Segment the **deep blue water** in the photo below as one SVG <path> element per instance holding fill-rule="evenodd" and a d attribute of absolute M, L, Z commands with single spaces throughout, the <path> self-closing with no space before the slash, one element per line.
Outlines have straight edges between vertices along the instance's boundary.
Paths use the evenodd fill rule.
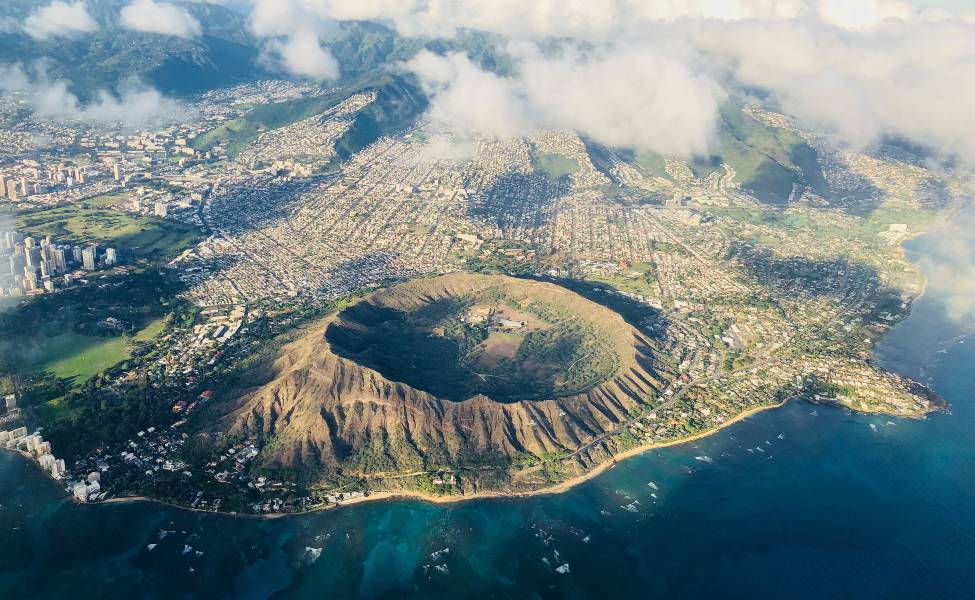
<path fill-rule="evenodd" d="M 929 381 L 951 402 L 951 412 L 920 421 L 894 420 L 801 403 L 758 415 L 696 444 L 643 454 L 564 494 L 527 499 L 489 500 L 437 506 L 415 501 L 372 503 L 298 517 L 264 520 L 194 513 L 148 504 L 76 506 L 22 458 L 0 452 L 0 598 L 240 598 L 509 597 L 794 598 L 974 598 L 975 588 L 975 336 L 965 340 L 963 323 L 945 316 L 945 295 L 953 288 L 951 273 L 940 273 L 909 317 L 877 349 L 880 363 Z M 912 258 L 922 266 L 938 260 L 936 239 L 912 242 Z M 637 514 L 622 509 L 626 496 L 640 501 Z M 323 548 L 318 561 L 312 561 L 306 547 Z M 566 562 L 570 572 L 559 575 L 553 568 Z M 693 458 L 702 454 L 714 458 L 711 465 Z M 655 503 L 648 481 L 659 487 Z M 449 547 L 435 562 L 430 554 Z"/>

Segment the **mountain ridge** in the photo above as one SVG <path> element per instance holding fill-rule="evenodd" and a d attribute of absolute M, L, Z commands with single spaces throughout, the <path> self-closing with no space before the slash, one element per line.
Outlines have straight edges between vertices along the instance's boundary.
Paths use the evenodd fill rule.
<path fill-rule="evenodd" d="M 567 304 L 611 331 L 619 349 L 628 353 L 614 376 L 588 391 L 563 398 L 499 403 L 480 393 L 460 402 L 446 400 L 400 381 L 393 381 L 374 369 L 338 355 L 326 339 L 325 331 L 341 318 L 341 313 L 326 319 L 296 341 L 286 346 L 273 364 L 269 381 L 243 394 L 215 422 L 228 439 L 253 438 L 265 440 L 259 467 L 273 473 L 288 472 L 312 483 L 343 477 L 368 477 L 388 472 L 406 472 L 418 469 L 460 469 L 492 471 L 490 481 L 480 485 L 502 489 L 521 485 L 511 479 L 508 468 L 526 455 L 537 457 L 567 454 L 626 420 L 631 414 L 645 409 L 662 391 L 671 375 L 655 369 L 655 343 L 608 309 L 551 284 L 524 281 L 501 276 L 456 274 L 407 283 L 379 294 L 379 301 L 412 290 L 433 298 L 470 286 L 505 285 L 548 298 L 557 293 Z M 585 470 L 585 457 L 580 457 L 579 470 Z"/>

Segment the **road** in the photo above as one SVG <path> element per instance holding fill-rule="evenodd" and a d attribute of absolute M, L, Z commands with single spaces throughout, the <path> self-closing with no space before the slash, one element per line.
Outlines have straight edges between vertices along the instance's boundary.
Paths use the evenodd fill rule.
<path fill-rule="evenodd" d="M 715 374 L 692 380 L 675 393 L 673 397 L 652 409 L 655 411 L 664 410 L 679 402 L 691 388 L 729 376 L 741 371 L 762 368 L 773 362 L 771 358 L 753 363 L 745 368 Z M 621 433 L 640 419 L 642 415 L 625 420 L 612 430 L 602 434 L 563 458 L 573 458 L 610 438 Z"/>

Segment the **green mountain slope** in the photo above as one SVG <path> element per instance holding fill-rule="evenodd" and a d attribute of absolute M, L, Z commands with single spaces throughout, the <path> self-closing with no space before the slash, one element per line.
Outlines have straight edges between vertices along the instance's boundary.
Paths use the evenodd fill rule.
<path fill-rule="evenodd" d="M 0 63 L 20 63 L 30 65 L 41 60 L 52 78 L 66 80 L 75 94 L 84 99 L 103 89 L 114 90 L 127 79 L 137 77 L 170 95 L 183 96 L 271 75 L 258 63 L 259 48 L 256 40 L 249 34 L 245 17 L 222 6 L 198 3 L 181 3 L 182 7 L 191 12 L 203 26 L 203 35 L 195 40 L 127 31 L 118 24 L 121 0 L 90 0 L 86 3 L 92 16 L 99 24 L 100 30 L 88 35 L 37 40 L 20 31 L 0 32 Z M 0 16 L 19 23 L 40 3 L 21 0 L 4 0 L 0 5 Z"/>
<path fill-rule="evenodd" d="M 395 75 L 385 75 L 377 81 L 364 89 L 377 92 L 376 100 L 357 114 L 352 126 L 336 143 L 336 151 L 343 160 L 384 136 L 401 132 L 411 126 L 427 107 L 427 99 L 411 78 Z"/>
<path fill-rule="evenodd" d="M 801 137 L 790 131 L 769 127 L 743 113 L 739 103 L 731 103 L 722 108 L 718 142 L 714 154 L 706 159 L 693 162 L 692 168 L 698 176 L 704 176 L 711 171 L 719 169 L 723 162 L 736 169 L 738 181 L 742 183 L 742 187 L 761 201 L 772 204 L 780 204 L 788 201 L 794 185 L 807 186 L 824 198 L 831 198 L 833 193 L 824 177 L 815 152 Z"/>
<path fill-rule="evenodd" d="M 343 160 L 383 136 L 402 131 L 412 125 L 427 106 L 427 100 L 413 81 L 407 77 L 389 74 L 376 76 L 364 77 L 331 93 L 319 96 L 257 106 L 242 117 L 229 122 L 196 138 L 192 144 L 194 148 L 205 151 L 222 144 L 232 158 L 265 131 L 281 128 L 328 110 L 356 93 L 375 91 L 377 95 L 376 101 L 361 111 L 356 117 L 351 128 L 336 143 L 336 150 Z"/>

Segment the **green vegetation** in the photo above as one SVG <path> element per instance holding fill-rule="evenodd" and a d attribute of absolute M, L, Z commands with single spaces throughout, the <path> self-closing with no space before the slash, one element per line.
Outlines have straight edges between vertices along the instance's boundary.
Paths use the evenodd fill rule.
<path fill-rule="evenodd" d="M 395 75 L 383 74 L 377 77 L 374 73 L 369 73 L 365 79 L 353 85 L 359 91 L 372 91 L 376 93 L 376 100 L 357 113 L 349 130 L 335 142 L 335 148 L 339 158 L 345 160 L 382 137 L 402 132 L 410 127 L 427 107 L 428 101 L 413 79 Z"/>
<path fill-rule="evenodd" d="M 80 384 L 97 374 L 129 357 L 124 336 L 102 338 L 77 334 L 72 330 L 51 338 L 47 338 L 41 348 L 42 353 L 35 364 L 40 371 L 49 371 L 58 377 L 71 380 Z"/>
<path fill-rule="evenodd" d="M 343 100 L 342 96 L 333 93 L 322 96 L 261 105 L 255 107 L 242 117 L 235 119 L 199 136 L 192 141 L 192 146 L 199 151 L 208 151 L 221 144 L 230 157 L 234 157 L 261 134 L 265 131 L 284 127 L 328 110 Z"/>
<path fill-rule="evenodd" d="M 656 286 L 656 281 L 651 271 L 647 272 L 637 277 L 632 277 L 624 275 L 610 276 L 600 276 L 593 274 L 587 275 L 586 279 L 591 282 L 604 284 L 608 287 L 623 292 L 641 295 L 648 297 L 656 297 L 659 291 Z"/>
<path fill-rule="evenodd" d="M 6 335 L 0 342 L 0 387 L 16 390 L 33 421 L 44 428 L 45 434 L 66 458 L 89 452 L 96 445 L 122 439 L 149 425 L 161 424 L 171 417 L 166 389 L 150 385 L 147 376 L 135 377 L 138 365 L 157 356 L 151 342 L 169 328 L 186 320 L 167 316 L 187 313 L 179 295 L 182 285 L 157 272 L 137 271 L 121 276 L 105 276 L 86 286 L 21 301 L 0 314 L 0 328 Z"/>
<path fill-rule="evenodd" d="M 567 477 L 564 461 L 566 454 L 565 452 L 551 452 L 542 454 L 541 458 L 541 474 L 548 483 L 558 483 L 564 481 Z"/>
<path fill-rule="evenodd" d="M 446 399 L 463 400 L 477 394 L 483 394 L 501 402 L 568 396 L 591 389 L 614 374 L 619 366 L 619 359 L 611 345 L 591 322 L 563 306 L 536 300 L 527 305 L 519 300 L 503 285 L 459 296 L 428 300 L 410 308 L 385 306 L 382 300 L 368 300 L 343 311 L 339 320 L 328 327 L 326 337 L 336 352 L 379 371 L 392 380 L 403 382 Z"/>
<path fill-rule="evenodd" d="M 503 274 L 511 276 L 525 276 L 531 274 L 533 271 L 532 263 L 523 259 L 496 254 L 491 254 L 486 256 L 477 256 L 468 258 L 465 264 L 467 270 L 474 273 L 491 274 Z"/>
<path fill-rule="evenodd" d="M 736 172 L 736 180 L 742 183 L 742 187 L 752 193 L 761 201 L 771 204 L 784 204 L 789 197 L 794 183 L 811 187 L 815 192 L 828 199 L 834 195 L 824 177 L 815 152 L 797 133 L 767 126 L 743 113 L 737 101 L 726 105 L 721 112 L 722 118 L 716 154 L 705 160 L 694 161 L 691 166 L 696 176 L 703 177 L 719 169 L 722 163 L 729 164 Z"/>
<path fill-rule="evenodd" d="M 650 152 L 641 152 L 635 156 L 635 163 L 639 166 L 649 175 L 653 177 L 660 177 L 670 179 L 670 175 L 666 171 L 666 163 L 664 158 L 658 154 Z"/>
<path fill-rule="evenodd" d="M 346 158 L 384 135 L 399 131 L 408 126 L 426 108 L 426 100 L 417 88 L 401 77 L 385 74 L 369 74 L 341 89 L 319 96 L 257 106 L 241 117 L 226 123 L 194 139 L 192 145 L 196 150 L 206 151 L 222 144 L 231 159 L 265 131 L 281 128 L 329 110 L 355 93 L 374 91 L 377 95 L 376 100 L 357 114 L 348 132 L 337 140 L 335 146 L 340 157 Z"/>
<path fill-rule="evenodd" d="M 103 196 L 90 203 L 65 205 L 48 209 L 25 212 L 16 216 L 17 229 L 38 237 L 50 235 L 59 242 L 76 244 L 99 243 L 116 247 L 125 261 L 133 258 L 162 259 L 174 256 L 197 241 L 199 235 L 194 227 L 177 222 L 142 216 L 104 207 L 115 200 L 110 196 Z"/>
<path fill-rule="evenodd" d="M 72 382 L 74 387 L 79 387 L 90 378 L 131 357 L 130 347 L 133 342 L 149 342 L 159 335 L 165 327 L 166 320 L 158 317 L 133 335 L 120 334 L 107 337 L 80 334 L 71 329 L 52 337 L 45 337 L 37 346 L 37 353 L 33 361 L 34 369 L 41 372 L 49 372 L 60 379 Z"/>
<path fill-rule="evenodd" d="M 87 199 L 80 203 L 83 206 L 87 208 L 95 207 L 100 208 L 114 208 L 126 202 L 130 196 L 130 192 L 118 192 L 120 193 L 107 194 Z"/>
<path fill-rule="evenodd" d="M 131 348 L 134 343 L 144 342 L 158 335 L 164 327 L 164 317 L 171 309 L 174 296 L 180 288 L 159 274 L 151 272 L 137 272 L 119 277 L 105 277 L 102 282 L 22 301 L 0 313 L 0 329 L 5 333 L 0 342 L 0 377 L 9 377 L 13 386 L 24 392 L 38 382 L 31 378 L 37 375 L 49 375 L 59 384 L 46 390 L 55 394 L 41 394 L 45 403 L 72 388 L 77 389 L 93 377 L 131 357 Z"/>
<path fill-rule="evenodd" d="M 861 218 L 860 225 L 861 235 L 875 237 L 879 233 L 888 230 L 891 224 L 900 223 L 907 224 L 910 231 L 915 232 L 922 230 L 936 215 L 935 210 L 896 206 L 885 204 L 872 210 Z"/>
<path fill-rule="evenodd" d="M 149 342 L 155 339 L 162 333 L 166 326 L 167 321 L 166 318 L 157 318 L 149 323 L 141 330 L 136 333 L 132 338 L 135 342 Z"/>
<path fill-rule="evenodd" d="M 545 153 L 541 153 L 532 151 L 532 163 L 535 171 L 544 175 L 551 179 L 558 179 L 564 177 L 568 177 L 579 171 L 580 167 L 577 161 L 561 154 Z"/>
<path fill-rule="evenodd" d="M 743 223 L 773 228 L 787 233 L 793 232 L 812 236 L 826 243 L 842 242 L 861 251 L 874 247 L 879 243 L 886 244 L 877 234 L 888 231 L 890 224 L 907 224 L 909 233 L 923 230 L 925 225 L 935 216 L 935 211 L 916 208 L 908 208 L 890 203 L 885 203 L 861 215 L 845 215 L 839 218 L 823 218 L 822 211 L 806 207 L 791 207 L 785 210 L 768 208 L 712 207 L 705 209 L 711 214 Z M 755 241 L 764 245 L 775 246 L 780 244 L 789 245 L 789 239 L 780 240 L 770 236 L 763 236 Z"/>

